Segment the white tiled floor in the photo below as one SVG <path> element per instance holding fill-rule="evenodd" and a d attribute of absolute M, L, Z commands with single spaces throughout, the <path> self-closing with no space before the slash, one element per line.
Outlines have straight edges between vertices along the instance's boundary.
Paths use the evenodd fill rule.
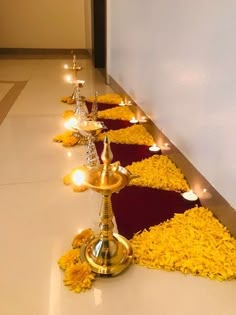
<path fill-rule="evenodd" d="M 60 96 L 71 94 L 72 88 L 63 81 L 64 71 L 61 66 L 71 60 L 8 60 L 0 60 L 0 80 L 8 81 L 27 80 L 28 82 L 0 127 L 0 220 L 1 224 L 0 233 L 0 315 L 70 315 L 74 314 L 87 315 L 96 314 L 177 315 L 203 314 L 210 315 L 232 315 L 236 313 L 236 281 L 224 282 L 213 281 L 199 277 L 185 276 L 180 273 L 151 270 L 132 265 L 124 274 L 112 279 L 98 279 L 91 290 L 79 295 L 70 292 L 63 285 L 62 274 L 57 265 L 57 259 L 70 247 L 70 243 L 77 230 L 89 227 L 97 229 L 100 196 L 90 190 L 80 194 L 73 193 L 70 187 L 64 187 L 60 178 L 74 167 L 84 162 L 86 150 L 82 147 L 66 148 L 52 142 L 52 137 L 63 130 L 62 111 L 71 107 L 59 103 Z M 97 90 L 101 93 L 110 92 L 110 88 L 104 84 L 100 73 L 93 69 L 89 60 L 84 59 L 80 62 L 85 68 L 80 74 L 80 78 L 86 80 L 86 87 L 82 90 L 85 96 L 92 94 Z M 72 152 L 72 156 L 68 157 L 68 152 Z"/>
<path fill-rule="evenodd" d="M 0 102 L 4 97 L 14 85 L 13 83 L 0 83 Z"/>

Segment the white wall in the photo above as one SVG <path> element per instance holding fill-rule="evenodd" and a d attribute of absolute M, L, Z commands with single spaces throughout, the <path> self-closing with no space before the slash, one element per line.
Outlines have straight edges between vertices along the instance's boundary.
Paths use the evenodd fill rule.
<path fill-rule="evenodd" d="M 147 0 L 110 0 L 111 10 L 110 51 L 111 57 L 110 74 L 135 100 L 181 151 L 234 208 L 236 207 L 236 164 L 235 160 L 236 150 L 235 138 L 236 130 L 236 1 L 230 0 Z"/>
<path fill-rule="evenodd" d="M 91 12 L 92 8 L 92 1 L 90 0 L 85 0 L 84 6 L 85 8 L 85 39 L 86 47 L 90 53 L 91 55 L 92 53 L 92 16 Z"/>
<path fill-rule="evenodd" d="M 86 48 L 85 43 L 85 31 L 84 8 L 84 0 L 42 0 L 38 1 L 34 0 L 1 0 L 0 7 L 0 48 Z"/>

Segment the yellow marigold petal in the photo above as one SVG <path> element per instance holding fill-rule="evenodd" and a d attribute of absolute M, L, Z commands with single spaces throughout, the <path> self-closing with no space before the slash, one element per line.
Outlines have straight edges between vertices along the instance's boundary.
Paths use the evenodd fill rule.
<path fill-rule="evenodd" d="M 62 142 L 63 140 L 63 136 L 61 135 L 56 135 L 55 137 L 54 135 L 53 141 L 56 142 Z"/>
<path fill-rule="evenodd" d="M 84 230 L 83 231 L 75 236 L 72 242 L 72 247 L 75 248 L 80 248 L 82 244 L 86 243 L 90 238 L 94 236 L 94 233 L 92 229 L 90 228 Z"/>
<path fill-rule="evenodd" d="M 141 233 L 135 235 L 131 241 L 134 253 L 134 260 L 137 264 L 151 268 L 157 269 L 176 270 L 180 271 L 186 274 L 192 274 L 219 280 L 230 280 L 236 278 L 236 239 L 232 237 L 225 227 L 213 216 L 211 211 L 203 207 L 197 207 L 186 211 L 184 214 L 175 214 L 174 218 L 158 225 L 151 227 L 149 231 L 145 230 Z"/>
<path fill-rule="evenodd" d="M 61 97 L 60 101 L 64 103 L 71 104 L 75 104 L 76 101 L 70 96 L 65 96 Z"/>
<path fill-rule="evenodd" d="M 88 188 L 84 185 L 77 186 L 73 184 L 73 191 L 76 192 L 83 192 L 87 190 Z"/>
<path fill-rule="evenodd" d="M 66 103 L 67 101 L 68 96 L 65 96 L 61 97 L 60 101 Z"/>
<path fill-rule="evenodd" d="M 65 137 L 63 138 L 62 145 L 68 147 L 76 145 L 79 141 L 80 140 L 76 137 L 72 135 L 71 136 Z"/>
<path fill-rule="evenodd" d="M 149 132 L 141 125 L 135 125 L 130 127 L 124 128 L 117 130 L 110 130 L 101 134 L 97 136 L 97 140 L 103 141 L 105 136 L 108 136 L 111 142 L 115 143 L 126 144 L 130 144 L 145 145 L 149 146 L 153 144 L 154 142 L 153 138 Z"/>
<path fill-rule="evenodd" d="M 74 111 L 72 110 L 67 110 L 63 112 L 62 116 L 64 119 L 68 119 L 74 116 Z"/>
<path fill-rule="evenodd" d="M 100 95 L 97 97 L 97 101 L 98 103 L 111 104 L 119 104 L 123 100 L 121 96 L 118 94 L 111 93 L 109 94 Z M 89 102 L 94 102 L 95 98 L 94 96 L 91 96 L 86 99 Z"/>
<path fill-rule="evenodd" d="M 75 292 L 75 293 L 79 293 L 86 290 L 91 288 L 92 284 L 95 279 L 95 275 L 91 270 L 90 266 L 86 263 L 82 263 L 78 263 L 74 265 L 70 265 L 65 271 L 64 280 L 64 284 L 69 287 L 69 289 Z"/>
<path fill-rule="evenodd" d="M 133 111 L 128 107 L 126 106 L 120 107 L 122 106 L 119 106 L 112 108 L 101 111 L 98 111 L 98 118 L 101 119 L 109 119 L 118 120 L 116 119 L 125 120 L 127 121 L 131 120 L 134 115 Z"/>
<path fill-rule="evenodd" d="M 131 180 L 130 185 L 140 186 L 161 189 L 165 190 L 180 191 L 189 191 L 189 186 L 182 173 L 180 169 L 173 163 L 169 157 L 162 155 L 154 155 L 151 157 L 143 160 L 139 162 L 134 162 L 130 165 L 126 167 L 132 174 L 139 175 L 139 177 Z"/>
<path fill-rule="evenodd" d="M 70 266 L 73 264 L 75 264 L 80 261 L 80 251 L 77 247 L 76 249 L 72 249 L 67 252 L 58 260 L 58 264 L 60 268 L 64 271 Z"/>
<path fill-rule="evenodd" d="M 63 182 L 66 186 L 67 185 L 71 184 L 71 174 L 68 174 L 64 176 L 63 178 Z"/>
<path fill-rule="evenodd" d="M 62 134 L 56 135 L 53 139 L 53 141 L 58 142 L 63 142 L 65 138 L 66 139 L 68 137 L 72 136 L 73 134 L 73 132 L 71 131 L 66 131 Z"/>

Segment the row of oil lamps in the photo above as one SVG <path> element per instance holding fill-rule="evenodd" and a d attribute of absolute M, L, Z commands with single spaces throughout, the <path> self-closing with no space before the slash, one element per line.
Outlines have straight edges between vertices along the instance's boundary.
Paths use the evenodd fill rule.
<path fill-rule="evenodd" d="M 78 169 L 77 176 L 74 176 L 75 185 L 83 185 L 101 194 L 102 198 L 101 208 L 99 214 L 100 218 L 100 222 L 99 226 L 100 232 L 83 245 L 81 249 L 81 260 L 88 263 L 95 274 L 106 276 L 113 276 L 117 275 L 126 269 L 132 261 L 133 253 L 129 241 L 122 236 L 113 232 L 114 225 L 112 221 L 113 215 L 111 197 L 112 193 L 117 192 L 124 188 L 135 175 L 131 174 L 127 169 L 121 166 L 119 162 L 112 163 L 113 155 L 110 146 L 109 139 L 106 137 L 104 141 L 104 148 L 101 157 L 103 164 L 99 165 L 99 161 L 94 141 L 97 134 L 106 128 L 103 122 L 97 120 L 98 108 L 97 99 L 98 93 L 95 94 L 95 99 L 92 105 L 91 113 L 89 113 L 85 102 L 85 98 L 81 96 L 80 89 L 84 87 L 85 81 L 77 79 L 77 76 L 82 67 L 77 65 L 76 56 L 73 56 L 72 66 L 65 65 L 64 69 L 71 71 L 74 76 L 68 81 L 75 87 L 72 96 L 75 101 L 74 117 L 65 123 L 65 127 L 73 131 L 75 136 L 84 137 L 87 141 L 86 165 Z M 183 194 L 184 198 L 193 202 L 199 198 L 194 192 L 190 191 Z M 155 143 L 148 149 L 154 153 L 161 150 Z M 139 121 L 135 118 L 131 119 L 130 123 L 146 122 L 146 116 Z M 133 104 L 125 99 L 118 105 L 123 106 L 131 105 Z M 167 148 L 170 144 L 165 144 Z"/>
<path fill-rule="evenodd" d="M 112 163 L 113 155 L 110 148 L 109 138 L 104 138 L 104 148 L 101 157 L 103 164 L 99 165 L 99 161 L 94 141 L 97 134 L 106 128 L 103 122 L 97 120 L 98 109 L 97 100 L 97 92 L 91 110 L 89 114 L 84 97 L 80 95 L 80 90 L 86 82 L 82 80 L 78 80 L 77 74 L 83 68 L 77 65 L 75 56 L 73 56 L 73 61 L 72 66 L 65 65 L 64 69 L 72 71 L 73 77 L 68 80 L 74 87 L 72 97 L 75 101 L 74 117 L 65 123 L 65 127 L 73 131 L 74 135 L 78 137 L 84 137 L 87 141 L 86 165 L 79 168 L 74 173 L 73 179 L 76 185 L 83 185 L 101 194 L 102 198 L 101 207 L 99 212 L 100 220 L 99 228 L 100 232 L 93 237 L 81 247 L 81 261 L 87 262 L 90 266 L 93 272 L 101 276 L 114 276 L 119 274 L 127 268 L 132 261 L 133 257 L 132 249 L 128 240 L 122 236 L 113 232 L 114 225 L 113 222 L 113 215 L 111 197 L 112 193 L 118 192 L 127 185 L 133 176 L 128 170 L 121 166 L 119 162 Z"/>

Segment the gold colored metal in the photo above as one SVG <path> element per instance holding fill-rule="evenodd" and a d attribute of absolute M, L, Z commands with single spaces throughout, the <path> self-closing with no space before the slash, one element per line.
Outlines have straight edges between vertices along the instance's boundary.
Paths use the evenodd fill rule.
<path fill-rule="evenodd" d="M 77 74 L 79 70 L 80 72 L 83 68 L 82 66 L 78 66 L 77 64 L 76 55 L 73 55 L 73 57 L 72 66 L 67 66 L 65 69 L 72 71 L 74 75 L 74 80 L 77 80 Z"/>
<path fill-rule="evenodd" d="M 113 276 L 117 275 L 126 269 L 132 261 L 133 257 L 133 252 L 128 240 L 121 235 L 113 233 L 114 224 L 113 223 L 113 213 L 111 199 L 111 193 L 118 192 L 127 185 L 132 177 L 131 173 L 123 167 L 118 162 L 111 164 L 113 156 L 110 146 L 109 139 L 105 136 L 104 143 L 104 148 L 101 157 L 104 164 L 88 169 L 86 178 L 84 185 L 97 192 L 102 194 L 102 202 L 99 215 L 100 217 L 100 233 L 81 248 L 81 259 L 89 264 L 94 272 L 100 275 L 109 276 Z"/>
<path fill-rule="evenodd" d="M 96 136 L 105 128 L 104 123 L 100 121 L 80 120 L 79 119 L 77 126 L 73 128 L 83 137 L 87 138 L 87 143 L 86 162 L 87 166 L 93 167 L 98 165 L 99 164 L 99 160 L 97 154 L 96 148 L 94 142 Z"/>
<path fill-rule="evenodd" d="M 84 68 L 81 66 L 77 65 L 76 55 L 73 55 L 73 57 L 72 66 L 64 65 L 64 69 L 69 71 L 71 72 L 73 77 L 72 81 L 75 83 L 77 80 L 77 82 L 79 81 L 77 77 L 78 72 L 82 70 Z M 76 98 L 76 85 L 74 89 L 74 90 L 71 96 L 71 97 L 74 101 Z M 79 95 L 81 102 L 83 97 L 85 100 L 85 97 L 84 96 L 80 96 Z"/>

